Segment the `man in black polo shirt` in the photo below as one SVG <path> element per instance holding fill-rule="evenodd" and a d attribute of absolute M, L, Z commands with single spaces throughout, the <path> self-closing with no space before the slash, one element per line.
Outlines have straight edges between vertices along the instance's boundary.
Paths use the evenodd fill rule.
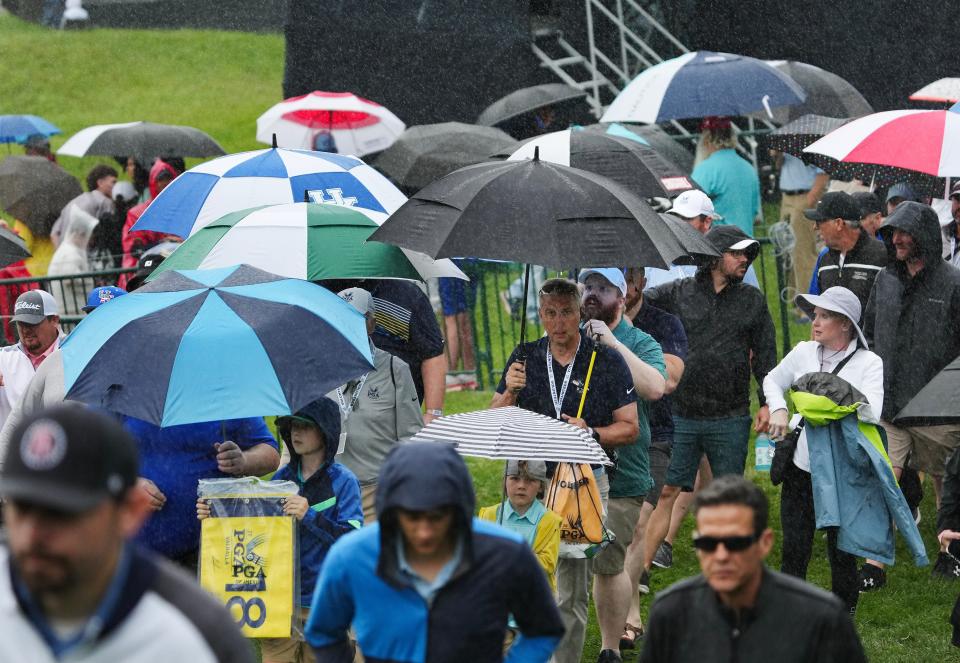
<path fill-rule="evenodd" d="M 585 384 L 588 367 L 595 343 L 580 330 L 580 298 L 576 283 L 563 279 L 551 279 L 544 283 L 539 292 L 539 314 L 546 333 L 545 337 L 516 349 L 510 357 L 490 407 L 517 406 L 585 428 L 606 448 L 634 444 L 639 432 L 637 397 L 631 373 L 619 353 L 599 346 L 582 416 L 576 416 Z M 561 558 L 558 565 L 559 605 L 566 633 L 554 656 L 558 663 L 580 662 L 588 614 L 590 578 L 590 560 Z M 609 481 L 601 467 L 595 473 L 604 503 L 609 491 Z"/>
<path fill-rule="evenodd" d="M 820 261 L 816 276 L 819 293 L 835 286 L 843 286 L 856 294 L 864 310 L 877 274 L 886 266 L 888 259 L 886 248 L 882 242 L 870 236 L 861 226 L 862 212 L 861 207 L 851 195 L 845 192 L 831 192 L 824 195 L 815 209 L 805 210 L 805 216 L 812 221 L 828 249 Z"/>

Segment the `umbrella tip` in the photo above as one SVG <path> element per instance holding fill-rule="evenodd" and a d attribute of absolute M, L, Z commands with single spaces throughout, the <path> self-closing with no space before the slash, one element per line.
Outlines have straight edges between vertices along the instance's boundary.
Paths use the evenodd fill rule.
<path fill-rule="evenodd" d="M 274 149 L 278 148 L 277 137 L 276 133 L 272 133 L 272 148 Z"/>
<path fill-rule="evenodd" d="M 309 194 L 309 190 L 305 189 L 304 188 L 304 192 L 303 201 L 304 203 L 308 203 L 311 202 L 310 196 Z"/>
<path fill-rule="evenodd" d="M 539 145 L 536 145 L 534 151 L 533 161 L 539 161 Z"/>

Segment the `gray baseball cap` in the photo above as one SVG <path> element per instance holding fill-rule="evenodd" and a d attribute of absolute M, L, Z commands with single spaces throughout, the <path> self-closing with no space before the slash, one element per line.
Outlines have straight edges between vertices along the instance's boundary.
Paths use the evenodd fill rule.
<path fill-rule="evenodd" d="M 51 294 L 43 290 L 36 289 L 20 294 L 15 303 L 12 321 L 33 325 L 41 323 L 48 316 L 59 315 L 57 302 Z"/>
<path fill-rule="evenodd" d="M 535 460 L 508 460 L 505 473 L 506 476 L 517 476 L 523 473 L 533 479 L 539 480 L 543 482 L 547 481 L 547 470 L 545 461 Z"/>

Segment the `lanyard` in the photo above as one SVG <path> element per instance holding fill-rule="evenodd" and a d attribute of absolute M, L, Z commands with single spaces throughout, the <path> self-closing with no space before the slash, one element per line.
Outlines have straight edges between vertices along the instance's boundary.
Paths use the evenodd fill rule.
<path fill-rule="evenodd" d="M 553 368 L 553 358 L 548 341 L 546 355 L 546 363 L 550 389 L 550 393 L 556 413 L 556 418 L 561 420 L 561 411 L 563 402 L 569 385 L 580 344 L 580 340 L 578 340 L 578 345 L 572 360 L 567 367 L 559 395 L 557 394 L 555 378 Z"/>
<path fill-rule="evenodd" d="M 343 388 L 339 386 L 336 390 L 337 397 L 339 402 L 339 407 L 343 416 L 345 421 L 351 414 L 358 402 L 365 382 L 369 376 L 369 372 L 363 375 L 358 382 L 352 397 L 348 406 L 345 402 Z"/>

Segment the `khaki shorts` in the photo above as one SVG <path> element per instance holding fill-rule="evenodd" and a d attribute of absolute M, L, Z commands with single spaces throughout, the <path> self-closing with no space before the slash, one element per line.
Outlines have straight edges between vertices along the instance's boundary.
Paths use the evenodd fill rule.
<path fill-rule="evenodd" d="M 888 452 L 892 465 L 899 468 L 907 467 L 907 460 L 909 456 L 909 467 L 936 476 L 943 476 L 947 459 L 952 451 L 960 445 L 960 425 L 945 425 L 906 427 L 898 427 L 886 421 L 882 421 L 888 440 Z"/>
<path fill-rule="evenodd" d="M 312 649 L 308 643 L 295 637 L 281 638 L 259 639 L 258 642 L 260 646 L 262 659 L 266 663 L 315 663 L 315 658 Z M 309 613 L 309 608 L 300 607 L 301 622 L 305 626 Z"/>
<path fill-rule="evenodd" d="M 615 534 L 615 540 L 593 560 L 593 573 L 601 575 L 617 575 L 623 570 L 626 550 L 632 541 L 634 530 L 640 516 L 641 509 L 644 503 L 644 496 L 625 498 L 609 498 L 605 526 Z"/>

